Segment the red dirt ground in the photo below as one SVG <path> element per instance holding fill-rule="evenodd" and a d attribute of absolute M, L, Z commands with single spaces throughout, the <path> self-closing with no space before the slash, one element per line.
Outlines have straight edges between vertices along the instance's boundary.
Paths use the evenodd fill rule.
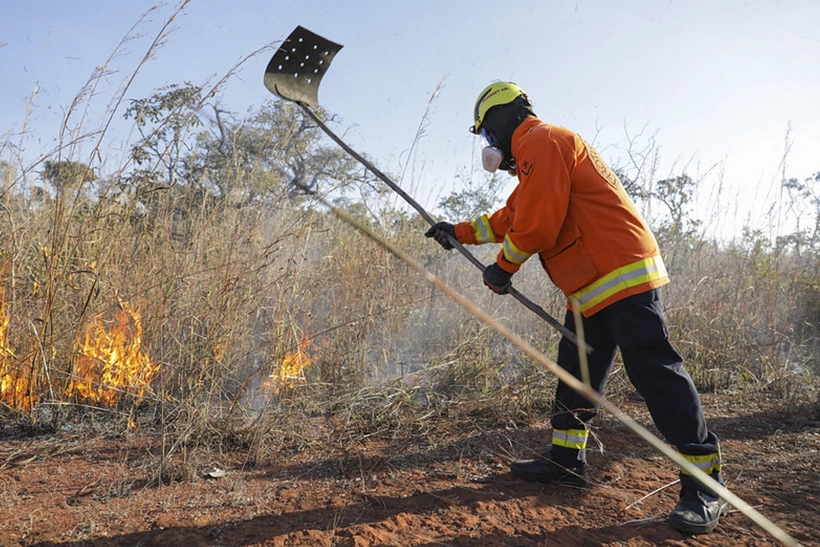
<path fill-rule="evenodd" d="M 132 432 L 109 439 L 82 439 L 66 433 L 45 438 L 0 440 L 0 546 L 179 546 L 208 547 L 293 546 L 297 547 L 456 546 L 743 546 L 776 545 L 776 541 L 737 511 L 728 514 L 714 533 L 689 537 L 670 528 L 664 520 L 677 498 L 677 484 L 638 500 L 678 478 L 674 468 L 610 418 L 601 417 L 598 434 L 605 450 L 590 454 L 593 485 L 588 491 L 520 482 L 507 472 L 507 454 L 526 457 L 547 448 L 548 426 L 524 430 L 472 431 L 425 446 L 376 442 L 333 456 L 320 449 L 254 468 L 242 465 L 244 454 L 223 454 L 210 463 L 228 471 L 224 478 L 200 478 L 156 487 L 150 477 L 157 466 L 157 440 Z M 806 546 L 820 544 L 820 482 L 816 468 L 820 462 L 820 422 L 786 420 L 764 396 L 703 395 L 709 426 L 721 436 L 729 488 Z M 620 406 L 646 424 L 648 420 L 641 402 L 631 401 Z"/>

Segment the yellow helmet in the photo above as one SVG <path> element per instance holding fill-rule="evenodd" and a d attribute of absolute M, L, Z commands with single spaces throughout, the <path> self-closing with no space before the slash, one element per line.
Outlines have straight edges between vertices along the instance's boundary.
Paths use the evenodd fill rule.
<path fill-rule="evenodd" d="M 514 83 L 510 82 L 495 82 L 484 89 L 479 96 L 475 104 L 474 111 L 474 125 L 469 129 L 473 134 L 479 134 L 482 123 L 483 124 L 486 113 L 493 107 L 508 104 L 512 102 L 518 97 L 522 95 L 527 98 L 526 93 Z"/>

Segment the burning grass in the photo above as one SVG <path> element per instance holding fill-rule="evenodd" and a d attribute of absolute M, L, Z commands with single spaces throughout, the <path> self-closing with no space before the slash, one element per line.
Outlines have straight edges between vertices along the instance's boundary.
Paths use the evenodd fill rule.
<path fill-rule="evenodd" d="M 7 312 L 6 298 L 2 286 L 0 286 L 0 402 L 15 410 L 28 411 L 38 399 L 31 381 L 32 377 L 31 368 L 25 366 L 18 361 L 10 344 L 8 329 L 10 321 Z"/>
<path fill-rule="evenodd" d="M 94 406 L 113 407 L 126 398 L 138 402 L 151 391 L 151 384 L 160 366 L 149 358 L 142 345 L 143 329 L 141 317 L 128 303 L 121 303 L 112 321 L 106 322 L 102 314 L 95 317 L 87 326 L 78 346 L 77 353 L 69 379 L 60 397 L 60 380 L 28 362 L 17 358 L 10 345 L 8 333 L 9 322 L 4 299 L 0 298 L 0 401 L 14 411 L 28 412 L 43 398 L 50 396 L 58 403 L 76 399 L 85 404 Z"/>
<path fill-rule="evenodd" d="M 311 340 L 306 336 L 303 336 L 296 349 L 287 353 L 282 360 L 278 367 L 276 367 L 262 383 L 262 388 L 263 392 L 270 395 L 277 396 L 285 391 L 294 389 L 300 383 L 305 381 L 304 369 L 312 364 L 314 360 L 308 355 L 307 350 Z"/>
<path fill-rule="evenodd" d="M 128 303 L 121 303 L 111 322 L 106 324 L 102 315 L 96 316 L 88 326 L 74 363 L 74 370 L 66 391 L 67 397 L 75 396 L 84 403 L 112 407 L 126 397 L 133 397 L 138 401 L 151 391 L 151 384 L 159 369 L 159 364 L 152 361 L 143 348 L 143 329 L 141 317 Z"/>

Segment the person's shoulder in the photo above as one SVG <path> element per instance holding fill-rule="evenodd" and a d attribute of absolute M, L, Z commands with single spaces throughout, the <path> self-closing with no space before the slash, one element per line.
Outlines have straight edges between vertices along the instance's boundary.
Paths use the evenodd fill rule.
<path fill-rule="evenodd" d="M 575 136 L 576 134 L 575 132 L 563 126 L 546 122 L 541 122 L 543 126 L 547 129 L 552 133 L 558 135 Z"/>
<path fill-rule="evenodd" d="M 535 138 L 533 140 L 548 141 L 563 146 L 577 147 L 582 140 L 577 133 L 565 127 L 559 125 L 548 123 L 537 119 L 529 128 L 528 134 Z"/>
<path fill-rule="evenodd" d="M 521 124 L 527 127 L 528 132 L 542 134 L 546 133 L 556 137 L 575 135 L 575 133 L 567 128 L 553 123 L 548 122 L 534 116 L 530 116 Z"/>

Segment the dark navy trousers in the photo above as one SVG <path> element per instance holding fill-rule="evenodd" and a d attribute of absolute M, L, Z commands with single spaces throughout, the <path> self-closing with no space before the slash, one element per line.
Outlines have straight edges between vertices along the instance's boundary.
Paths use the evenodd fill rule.
<path fill-rule="evenodd" d="M 707 427 L 698 393 L 690 376 L 683 367 L 683 359 L 669 340 L 659 291 L 656 289 L 628 297 L 611 305 L 583 320 L 585 341 L 595 350 L 588 357 L 591 386 L 603 395 L 618 350 L 620 349 L 625 370 L 630 380 L 645 401 L 654 422 L 668 443 L 674 445 L 681 454 L 695 456 L 719 453 L 718 438 Z M 551 421 L 554 429 L 583 429 L 598 413 L 590 402 L 560 381 L 556 393 Z M 576 377 L 581 379 L 578 351 L 576 345 L 564 338 L 559 343 L 557 363 Z M 576 333 L 574 314 L 568 310 L 564 325 Z M 586 456 L 573 452 L 573 457 L 583 461 Z"/>

